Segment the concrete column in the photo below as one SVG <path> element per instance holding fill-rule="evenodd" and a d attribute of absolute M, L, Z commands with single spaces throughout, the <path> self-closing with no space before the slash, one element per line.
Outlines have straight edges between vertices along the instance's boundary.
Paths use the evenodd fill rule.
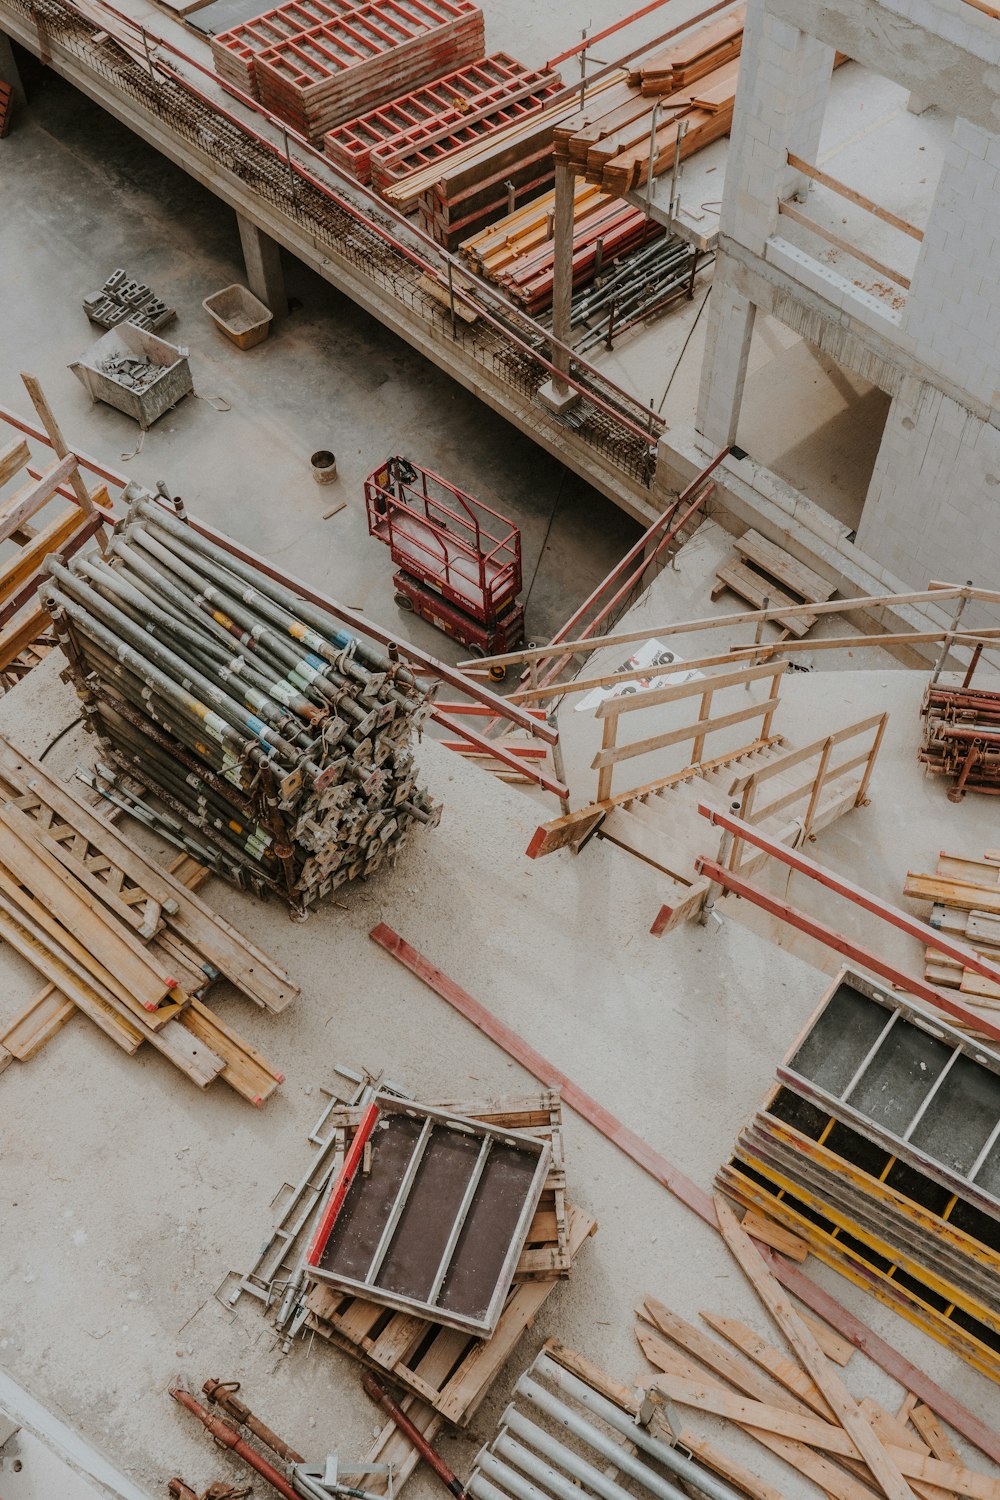
<path fill-rule="evenodd" d="M 930 107 L 931 101 L 925 97 L 914 92 L 910 91 L 907 99 L 906 106 L 907 111 L 916 115 L 920 115 Z"/>
<path fill-rule="evenodd" d="M 281 257 L 280 246 L 250 220 L 237 213 L 237 219 L 249 288 L 269 309 L 276 318 L 287 314 L 288 308 Z"/>
<path fill-rule="evenodd" d="M 571 336 L 572 302 L 572 264 L 574 221 L 574 175 L 568 163 L 557 160 L 555 167 L 555 198 L 553 240 L 554 271 L 553 290 L 553 336 L 567 346 Z M 569 373 L 570 359 L 568 352 L 552 345 L 549 358 L 559 373 L 544 384 L 538 392 L 539 398 L 554 411 L 562 412 L 576 404 L 580 396 L 559 375 Z"/>
<path fill-rule="evenodd" d="M 4 32 L 0 30 L 0 80 L 10 85 L 15 102 L 23 106 L 27 104 L 27 99 L 10 38 Z"/>
<path fill-rule="evenodd" d="M 724 257 L 720 256 L 721 266 L 717 260 L 716 277 L 709 300 L 709 324 L 701 379 L 696 428 L 716 450 L 732 445 L 736 438 L 755 317 L 756 306 L 725 281 Z"/>

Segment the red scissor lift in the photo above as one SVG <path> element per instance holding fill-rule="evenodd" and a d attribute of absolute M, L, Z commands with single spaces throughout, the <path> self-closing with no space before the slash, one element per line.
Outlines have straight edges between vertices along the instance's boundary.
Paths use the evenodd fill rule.
<path fill-rule="evenodd" d="M 397 605 L 418 614 L 480 656 L 515 649 L 524 639 L 524 608 L 517 600 L 522 584 L 520 531 L 505 518 L 434 473 L 395 455 L 370 475 L 364 484 L 369 533 L 386 543 L 399 570 L 394 574 Z"/>

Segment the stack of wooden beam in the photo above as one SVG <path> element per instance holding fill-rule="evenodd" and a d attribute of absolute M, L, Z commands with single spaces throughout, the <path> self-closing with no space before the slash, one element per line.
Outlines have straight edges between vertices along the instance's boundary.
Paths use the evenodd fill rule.
<path fill-rule="evenodd" d="M 466 241 L 460 246 L 460 254 L 474 270 L 499 284 L 534 317 L 551 305 L 554 274 L 552 223 L 554 212 L 554 193 L 548 193 Z M 574 187 L 573 289 L 583 286 L 618 257 L 664 234 L 663 228 L 647 219 L 643 212 L 582 182 Z"/>
<path fill-rule="evenodd" d="M 272 960 L 202 902 L 192 889 L 207 873 L 184 856 L 171 872 L 158 866 L 39 763 L 0 738 L 0 937 L 34 966 L 47 984 L 0 1036 L 0 1066 L 30 1058 L 79 1010 L 130 1056 L 148 1042 L 202 1089 L 218 1077 L 255 1105 L 263 1104 L 283 1078 L 266 1059 L 209 1009 L 203 998 L 213 980 L 223 975 L 248 998 L 276 1013 L 299 992 Z"/>
<path fill-rule="evenodd" d="M 262 894 L 275 890 L 300 912 L 350 878 L 366 877 L 397 851 L 414 823 L 436 823 L 440 810 L 417 785 L 411 745 L 431 701 L 404 666 L 340 628 L 331 617 L 216 545 L 140 491 L 105 561 L 75 557 L 70 568 L 50 560 L 44 595 L 91 728 L 101 736 L 117 765 L 181 819 L 172 825 L 190 836 L 189 850 L 226 877 Z"/>
<path fill-rule="evenodd" d="M 379 190 L 535 110 L 562 86 L 558 74 L 548 71 L 529 71 L 507 54 L 496 53 L 340 126 L 325 135 L 324 151 L 337 165 L 363 182 L 372 181 Z"/>
<path fill-rule="evenodd" d="M 491 132 L 478 141 L 387 186 L 383 196 L 396 206 L 416 203 L 422 227 L 439 242 L 452 249 L 505 211 L 509 213 L 551 186 L 554 179 L 553 139 L 557 125 L 579 114 L 578 99 L 548 104 L 513 124 Z M 600 98 L 626 76 L 623 69 L 594 85 L 587 97 Z"/>
<path fill-rule="evenodd" d="M 931 926 L 969 944 L 984 958 L 1000 966 L 1000 851 L 990 850 L 980 859 L 971 859 L 940 852 L 935 873 L 907 872 L 904 894 L 919 901 L 932 903 L 928 921 Z M 924 977 L 934 985 L 958 989 L 967 997 L 970 1008 L 988 1013 L 1000 1010 L 1000 985 L 966 967 L 928 944 L 925 959 Z"/>
<path fill-rule="evenodd" d="M 1000 1380 L 1000 1056 L 914 1004 L 886 994 L 863 976 L 844 970 L 777 1073 L 777 1085 L 738 1138 L 733 1159 L 718 1173 L 718 1186 L 745 1206 L 764 1212 L 805 1241 L 814 1254 L 875 1295 L 979 1369 Z"/>
<path fill-rule="evenodd" d="M 585 109 L 557 127 L 554 138 L 556 158 L 571 165 L 577 173 L 608 192 L 621 195 L 646 183 L 651 163 L 654 176 L 673 167 L 680 135 L 680 160 L 729 133 L 733 116 L 745 7 L 739 5 L 721 19 L 696 30 L 632 70 L 625 79 L 597 99 L 588 99 Z"/>
<path fill-rule="evenodd" d="M 954 688 L 935 681 L 929 685 L 921 709 L 924 722 L 923 742 L 918 756 L 931 773 L 951 777 L 956 783 L 948 792 L 949 800 L 960 801 L 967 790 L 1000 795 L 1000 692 L 963 686 Z"/>
<path fill-rule="evenodd" d="M 483 13 L 469 0 L 373 0 L 336 20 L 322 23 L 254 54 L 252 64 L 260 101 L 312 140 L 317 142 L 336 125 L 359 116 L 377 103 L 397 97 L 482 58 L 485 49 Z"/>
<path fill-rule="evenodd" d="M 778 1331 L 763 1337 L 757 1328 L 729 1314 L 701 1311 L 701 1327 L 648 1294 L 639 1306 L 636 1336 L 646 1358 L 657 1373 L 645 1392 L 646 1433 L 690 1453 L 742 1493 L 757 1500 L 782 1500 L 780 1496 L 812 1492 L 838 1500 L 873 1500 L 873 1495 L 950 1500 L 957 1494 L 1000 1500 L 1000 1484 L 990 1471 L 970 1466 L 936 1412 L 902 1387 L 888 1409 L 871 1395 L 855 1395 L 865 1376 L 847 1381 L 853 1347 L 828 1327 L 807 1316 L 785 1293 L 728 1204 L 717 1198 L 717 1208 L 726 1239 Z M 751 1454 L 751 1468 L 733 1454 L 731 1439 L 745 1434 L 766 1451 L 770 1468 L 778 1460 L 777 1487 L 761 1480 Z M 995 1436 L 983 1425 L 983 1442 L 995 1452 Z"/>
<path fill-rule="evenodd" d="M 259 98 L 254 66 L 256 57 L 275 46 L 320 26 L 334 23 L 357 7 L 357 0 L 288 0 L 283 4 L 211 37 L 210 41 L 216 73 L 241 91 L 255 98 Z"/>

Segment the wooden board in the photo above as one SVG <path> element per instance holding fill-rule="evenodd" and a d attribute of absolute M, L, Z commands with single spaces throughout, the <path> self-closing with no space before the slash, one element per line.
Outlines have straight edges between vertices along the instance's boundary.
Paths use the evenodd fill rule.
<path fill-rule="evenodd" d="M 717 582 L 710 595 L 714 600 L 726 587 L 748 602 L 760 608 L 764 607 L 763 600 L 767 598 L 769 611 L 799 604 L 799 600 L 743 563 L 731 562 L 718 567 L 716 574 Z M 797 637 L 803 637 L 817 620 L 815 615 L 782 615 L 776 617 L 777 621 L 784 629 Z"/>

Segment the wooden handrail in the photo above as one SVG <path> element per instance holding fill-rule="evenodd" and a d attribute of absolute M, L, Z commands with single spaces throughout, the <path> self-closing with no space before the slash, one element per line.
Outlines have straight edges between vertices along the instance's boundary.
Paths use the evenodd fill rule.
<path fill-rule="evenodd" d="M 906 289 L 911 285 L 910 279 L 876 259 L 799 211 L 786 200 L 778 203 L 779 214 L 788 216 L 795 222 L 870 268 Z"/>
<path fill-rule="evenodd" d="M 787 159 L 790 166 L 887 223 L 919 241 L 923 241 L 924 235 L 917 227 L 874 202 L 856 190 L 849 187 L 791 152 L 787 152 Z"/>

